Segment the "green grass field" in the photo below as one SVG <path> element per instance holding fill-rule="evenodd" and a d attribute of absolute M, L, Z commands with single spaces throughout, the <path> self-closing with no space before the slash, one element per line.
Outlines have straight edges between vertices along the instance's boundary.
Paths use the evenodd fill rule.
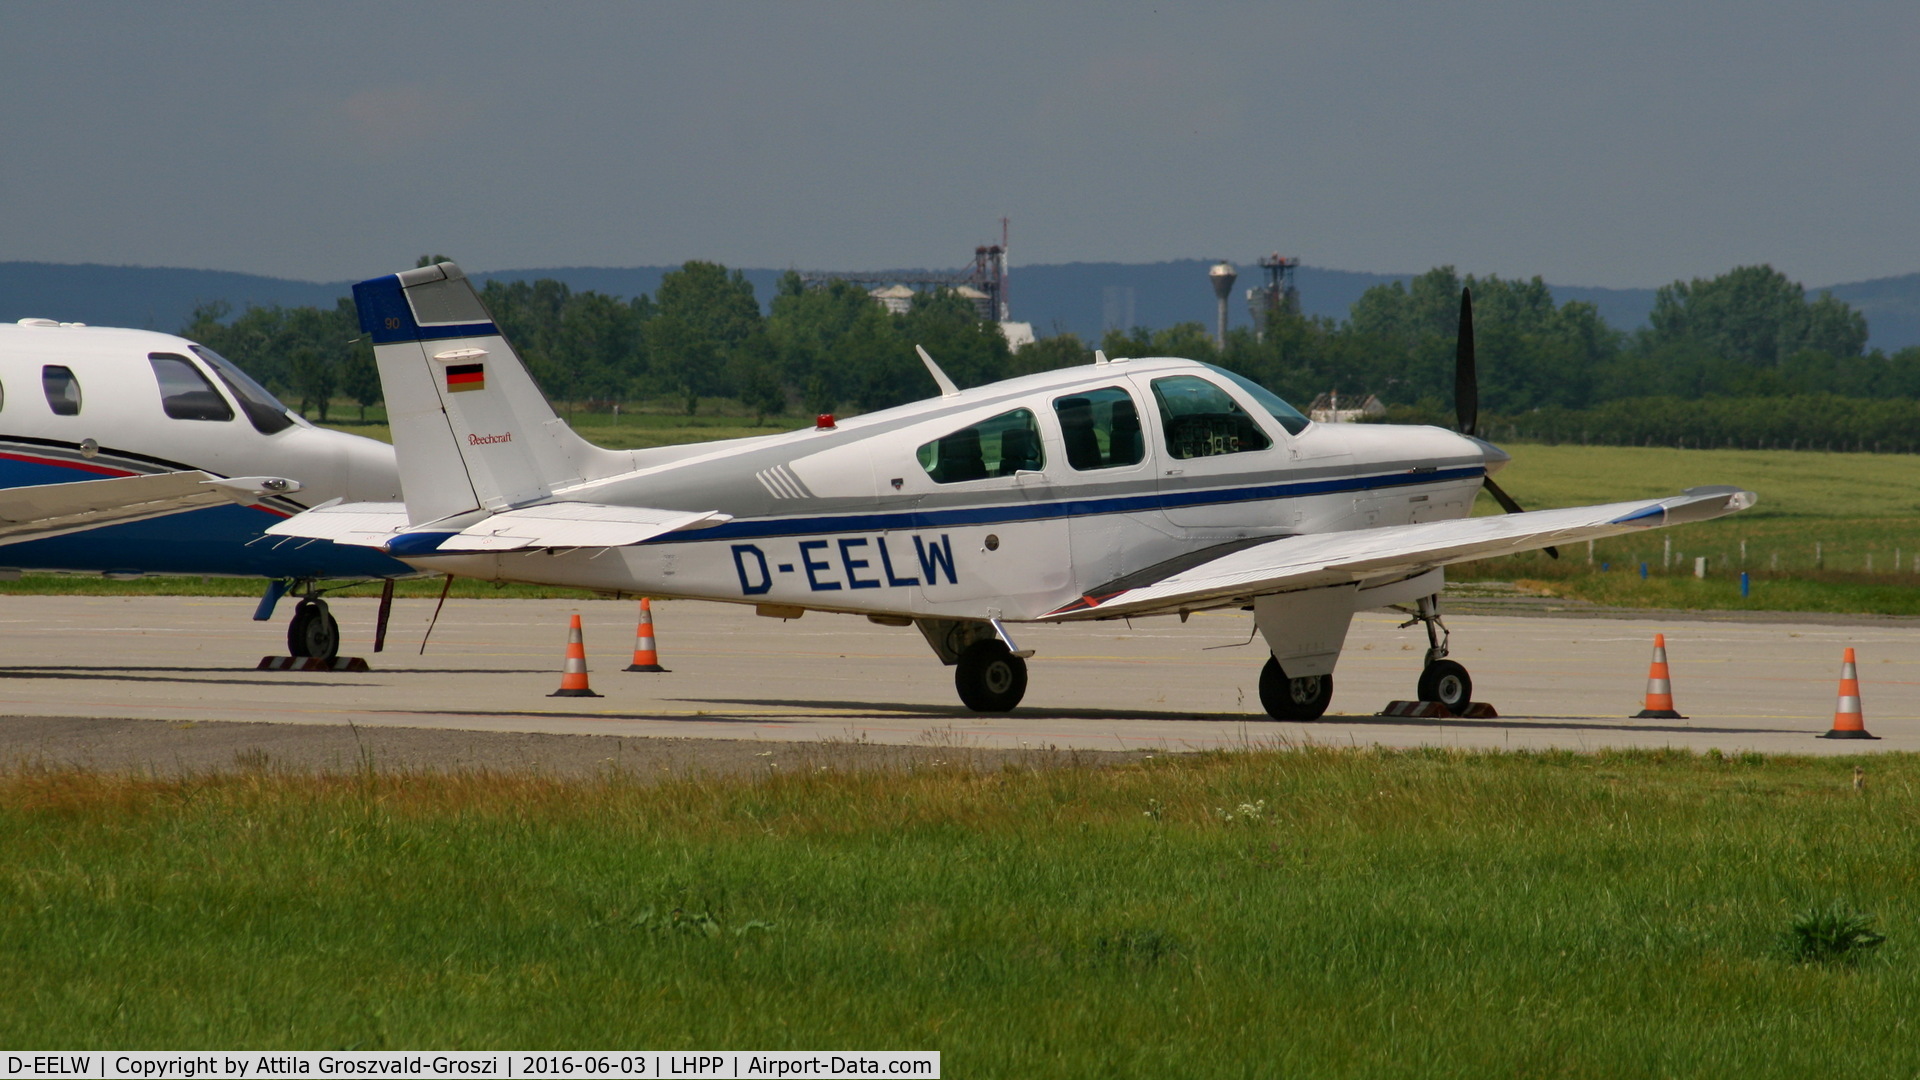
<path fill-rule="evenodd" d="M 1721 520 L 1597 542 L 1590 563 L 1586 544 L 1567 546 L 1558 562 L 1537 551 L 1450 568 L 1455 580 L 1520 580 L 1545 593 L 1619 606 L 1840 612 L 1920 615 L 1920 472 L 1920 457 L 1910 455 L 1567 446 L 1520 444 L 1507 447 L 1515 460 L 1497 479 L 1524 507 L 1541 508 L 1659 496 L 1699 484 L 1736 484 L 1759 493 L 1756 507 Z M 1737 593 L 1740 571 L 1749 572 L 1751 595 L 1743 601 Z M 1694 579 L 1694 558 L 1708 557 L 1708 578 Z M 1498 513 L 1490 497 L 1483 495 L 1475 512 Z M 1650 577 L 1642 582 L 1637 569 L 1647 562 Z"/>
<path fill-rule="evenodd" d="M 783 745 L 757 779 L 571 782 L 487 775 L 234 776 L 169 782 L 26 769 L 0 778 L 0 936 L 8 980 L 0 1043 L 17 1048 L 361 1048 L 940 1049 L 949 1077 L 1895 1076 L 1919 1069 L 1920 758 L 1868 757 L 1865 793 L 1852 790 L 1852 762 L 1654 752 L 1527 755 L 1313 749 L 1152 759 L 1124 767 L 975 772 L 957 763 L 900 772 L 815 771 Z M 1871 915 L 1888 942 L 1855 963 L 1795 963 L 1779 940 L 1798 913 L 1831 905 Z"/>

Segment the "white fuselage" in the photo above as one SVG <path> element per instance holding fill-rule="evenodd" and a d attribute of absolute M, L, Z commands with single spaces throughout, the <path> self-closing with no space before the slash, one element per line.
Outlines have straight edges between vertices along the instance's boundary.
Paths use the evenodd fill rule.
<path fill-rule="evenodd" d="M 260 506 L 211 509 L 0 548 L 0 566 L 58 569 L 109 569 L 302 576 L 404 573 L 406 568 L 374 553 L 310 545 L 303 554 L 256 544 L 265 525 L 332 499 L 393 500 L 401 496 L 393 450 L 381 442 L 311 426 L 245 378 L 228 373 L 194 342 L 159 332 L 29 322 L 0 325 L 0 488 L 193 469 L 221 476 L 277 476 L 299 481 L 298 494 L 268 499 Z"/>
<path fill-rule="evenodd" d="M 1154 358 L 1044 373 L 844 421 L 833 428 L 632 454 L 633 471 L 555 493 L 556 498 L 729 513 L 734 521 L 625 548 L 409 558 L 418 567 L 473 577 L 567 585 L 608 592 L 753 603 L 775 612 L 797 608 L 925 618 L 1029 620 L 1179 557 L 1257 538 L 1363 529 L 1467 516 L 1489 465 L 1482 445 L 1438 428 L 1315 423 L 1295 432 L 1221 372 L 1187 361 Z M 940 478 L 943 439 L 972 425 L 995 439 L 995 421 L 1020 410 L 1032 416 L 1041 447 L 1020 469 L 1002 462 L 982 477 L 959 471 Z M 1127 393 L 1137 411 L 1137 462 L 1087 466 L 1091 447 L 1074 452 L 1073 401 Z M 1228 439 L 1168 419 L 1154 383 L 1171 378 L 1202 379 L 1231 398 L 1260 431 Z M 1119 436 L 1106 432 L 1100 445 L 1109 450 Z"/>

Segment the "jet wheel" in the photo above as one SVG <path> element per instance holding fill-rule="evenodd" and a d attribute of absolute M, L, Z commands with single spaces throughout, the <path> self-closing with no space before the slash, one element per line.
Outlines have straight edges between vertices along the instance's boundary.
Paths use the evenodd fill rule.
<path fill-rule="evenodd" d="M 1310 676 L 1294 678 L 1287 676 L 1277 659 L 1270 656 L 1260 675 L 1259 690 L 1261 702 L 1269 715 L 1278 720 L 1295 721 L 1313 721 L 1322 717 L 1329 705 L 1333 688 L 1332 675 Z"/>
<path fill-rule="evenodd" d="M 1024 659 L 1013 656 L 1004 644 L 995 638 L 975 642 L 964 651 L 958 661 L 955 680 L 959 697 L 970 710 L 983 713 L 1002 713 L 1012 711 L 1023 697 L 1027 684 L 1027 669 Z"/>
<path fill-rule="evenodd" d="M 337 656 L 340 644 L 339 626 L 323 600 L 310 598 L 299 601 L 288 630 L 288 652 L 295 657 L 310 657 L 331 660 Z"/>
<path fill-rule="evenodd" d="M 1473 684 L 1467 670 L 1458 662 L 1442 659 L 1428 665 L 1419 678 L 1417 692 L 1419 700 L 1437 702 L 1457 713 L 1472 701 Z"/>

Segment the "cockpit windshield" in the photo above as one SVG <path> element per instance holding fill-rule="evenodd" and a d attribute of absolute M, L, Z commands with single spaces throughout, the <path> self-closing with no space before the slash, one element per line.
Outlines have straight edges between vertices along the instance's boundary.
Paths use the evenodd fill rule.
<path fill-rule="evenodd" d="M 261 433 L 271 435 L 294 425 L 295 421 L 286 406 L 277 400 L 272 393 L 259 384 L 233 363 L 212 350 L 194 343 L 190 348 L 211 366 L 233 394 L 251 423 Z"/>
<path fill-rule="evenodd" d="M 1230 380 L 1248 393 L 1280 423 L 1290 434 L 1297 435 L 1310 423 L 1308 418 L 1271 391 L 1250 379 L 1225 369 L 1210 365 L 1203 365 Z"/>

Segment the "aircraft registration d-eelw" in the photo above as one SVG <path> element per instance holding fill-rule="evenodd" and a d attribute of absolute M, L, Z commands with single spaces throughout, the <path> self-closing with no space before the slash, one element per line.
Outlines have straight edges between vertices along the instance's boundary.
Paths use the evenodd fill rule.
<path fill-rule="evenodd" d="M 1249 608 L 1271 654 L 1260 676 L 1261 703 L 1276 719 L 1313 720 L 1325 711 L 1349 623 L 1356 610 L 1412 603 L 1430 638 L 1418 696 L 1458 707 L 1470 701 L 1471 677 L 1447 655 L 1438 602 L 1445 564 L 1721 516 L 1753 504 L 1753 494 L 1732 487 L 1698 488 L 1664 499 L 1468 518 L 1481 486 L 1516 510 L 1489 477 L 1510 459 L 1490 443 L 1433 427 L 1313 423 L 1254 381 L 1183 358 L 1116 359 L 960 390 L 927 359 L 942 396 L 792 433 L 616 453 L 588 444 L 557 417 L 457 266 L 443 263 L 363 282 L 354 288 L 362 326 L 373 338 L 400 467 L 405 504 L 343 504 L 305 512 L 268 531 L 379 548 L 422 570 L 486 579 L 752 604 L 764 615 L 794 617 L 807 610 L 862 614 L 882 625 L 916 626 L 955 677 L 962 702 L 983 713 L 1013 709 L 1026 690 L 1026 661 L 1010 630 L 1019 624 L 1178 614 L 1223 607 Z M 1463 430 L 1473 430 L 1471 318 L 1463 320 L 1460 375 Z"/>
<path fill-rule="evenodd" d="M 379 442 L 310 425 L 230 362 L 195 342 L 158 332 L 25 319 L 0 326 L 0 546 L 0 568 L 79 571 L 261 576 L 270 580 L 256 617 L 265 620 L 289 585 L 304 593 L 288 629 L 289 650 L 297 656 L 331 657 L 339 647 L 339 627 L 318 594 L 318 579 L 385 578 L 414 573 L 406 565 L 365 547 L 261 541 L 266 527 L 325 500 L 398 498 L 400 491 L 392 449 Z"/>

